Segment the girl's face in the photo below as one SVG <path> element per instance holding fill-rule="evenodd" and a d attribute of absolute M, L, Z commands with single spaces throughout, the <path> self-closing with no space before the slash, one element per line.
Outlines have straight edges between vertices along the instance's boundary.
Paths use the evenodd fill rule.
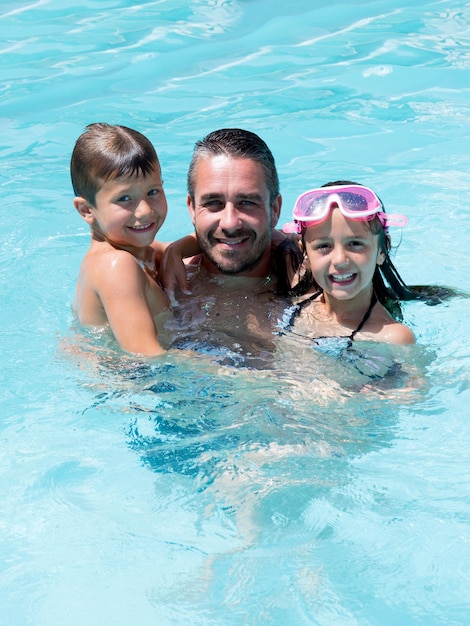
<path fill-rule="evenodd" d="M 345 218 L 338 208 L 333 208 L 327 220 L 305 230 L 304 239 L 309 264 L 314 278 L 318 285 L 326 293 L 339 300 L 349 300 L 363 294 L 369 300 L 371 292 L 373 275 L 377 264 L 381 264 L 385 258 L 383 252 L 378 249 L 378 235 L 373 234 L 366 223 Z"/>
<path fill-rule="evenodd" d="M 93 216 L 92 229 L 97 236 L 123 248 L 144 248 L 150 244 L 163 223 L 167 213 L 167 203 L 162 184 L 160 169 L 158 165 L 147 175 L 132 176 L 113 179 L 104 183 L 96 195 L 95 206 L 90 209 Z"/>

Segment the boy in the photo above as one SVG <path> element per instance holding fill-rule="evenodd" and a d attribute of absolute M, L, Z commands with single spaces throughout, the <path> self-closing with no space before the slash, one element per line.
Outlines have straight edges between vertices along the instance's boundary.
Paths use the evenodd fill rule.
<path fill-rule="evenodd" d="M 81 265 L 73 306 L 74 313 L 82 325 L 95 327 L 108 325 L 123 350 L 148 356 L 155 356 L 165 353 L 158 336 L 169 308 L 168 299 L 157 281 L 158 263 L 166 245 L 153 241 L 167 214 L 167 203 L 163 188 L 160 165 L 156 152 L 150 141 L 139 132 L 123 126 L 95 123 L 87 126 L 85 131 L 77 140 L 71 158 L 71 177 L 75 196 L 74 205 L 82 218 L 90 225 L 91 243 Z"/>

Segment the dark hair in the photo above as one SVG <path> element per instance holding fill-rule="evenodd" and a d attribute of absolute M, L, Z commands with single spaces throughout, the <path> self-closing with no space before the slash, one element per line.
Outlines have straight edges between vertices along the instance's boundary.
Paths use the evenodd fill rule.
<path fill-rule="evenodd" d="M 407 286 L 390 259 L 391 239 L 386 230 L 378 218 L 374 217 L 371 221 L 364 221 L 364 226 L 379 237 L 378 246 L 385 256 L 383 263 L 376 266 L 372 282 L 374 291 L 378 299 L 392 315 L 395 319 L 402 321 L 403 317 L 399 301 L 423 300 L 430 305 L 438 304 L 450 296 L 459 295 L 455 290 L 440 286 Z M 307 269 L 302 277 L 292 291 L 292 295 L 302 295 L 306 293 L 312 288 L 319 289 L 314 279 L 311 270 Z M 326 183 L 322 187 L 342 185 L 362 185 L 356 182 L 340 180 Z M 302 243 L 304 244 L 305 228 L 302 233 Z M 382 212 L 386 211 L 381 199 L 379 197 L 382 207 Z"/>
<path fill-rule="evenodd" d="M 196 142 L 188 172 L 187 186 L 189 195 L 194 203 L 195 171 L 199 159 L 220 155 L 224 155 L 234 158 L 250 159 L 260 164 L 264 168 L 271 206 L 279 195 L 279 180 L 274 158 L 267 144 L 256 134 L 246 130 L 235 128 L 228 128 L 214 131 L 205 136 L 202 140 Z"/>
<path fill-rule="evenodd" d="M 90 204 L 94 204 L 96 194 L 104 182 L 114 178 L 139 174 L 147 174 L 154 169 L 157 163 L 159 167 L 158 156 L 151 142 L 141 133 L 128 127 L 103 123 L 93 123 L 86 126 L 85 130 L 77 140 L 71 156 L 70 169 L 72 184 L 75 195 L 85 198 Z"/>

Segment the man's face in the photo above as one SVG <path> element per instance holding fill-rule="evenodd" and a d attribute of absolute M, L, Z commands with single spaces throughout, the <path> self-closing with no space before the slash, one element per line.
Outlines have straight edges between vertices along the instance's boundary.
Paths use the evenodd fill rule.
<path fill-rule="evenodd" d="M 264 276 L 269 272 L 272 228 L 276 225 L 279 218 L 282 199 L 279 195 L 271 208 L 264 169 L 260 164 L 249 159 L 231 158 L 224 155 L 219 155 L 199 160 L 194 173 L 194 205 L 189 197 L 187 201 L 189 210 L 206 266 L 211 272 L 235 275 Z"/>

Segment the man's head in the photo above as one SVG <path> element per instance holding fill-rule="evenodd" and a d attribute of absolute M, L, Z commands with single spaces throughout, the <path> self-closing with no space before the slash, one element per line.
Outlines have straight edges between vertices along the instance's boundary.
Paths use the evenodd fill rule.
<path fill-rule="evenodd" d="M 269 273 L 272 229 L 276 226 L 280 213 L 282 199 L 279 193 L 279 182 L 273 155 L 263 140 L 255 134 L 241 129 L 221 129 L 211 133 L 196 143 L 188 174 L 188 205 L 199 243 L 204 256 L 204 262 L 210 271 L 236 275 L 260 276 Z"/>
<path fill-rule="evenodd" d="M 76 142 L 71 158 L 70 169 L 72 183 L 75 195 L 83 198 L 94 207 L 96 195 L 104 183 L 110 180 L 126 176 L 141 175 L 146 175 L 155 169 L 156 164 L 160 167 L 156 152 L 151 142 L 143 135 L 137 131 L 123 126 L 100 123 L 94 123 L 87 126 Z"/>

